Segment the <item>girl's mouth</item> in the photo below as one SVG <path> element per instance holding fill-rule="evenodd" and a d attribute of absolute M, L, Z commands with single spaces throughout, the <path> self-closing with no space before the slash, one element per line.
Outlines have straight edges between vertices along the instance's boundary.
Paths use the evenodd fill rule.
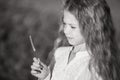
<path fill-rule="evenodd" d="M 67 39 L 74 39 L 71 37 L 67 37 Z"/>

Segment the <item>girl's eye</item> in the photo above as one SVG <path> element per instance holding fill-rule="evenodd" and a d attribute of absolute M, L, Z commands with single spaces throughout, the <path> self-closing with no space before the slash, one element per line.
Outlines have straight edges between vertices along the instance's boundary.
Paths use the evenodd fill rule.
<path fill-rule="evenodd" d="M 72 29 L 75 29 L 77 27 L 71 26 Z"/>

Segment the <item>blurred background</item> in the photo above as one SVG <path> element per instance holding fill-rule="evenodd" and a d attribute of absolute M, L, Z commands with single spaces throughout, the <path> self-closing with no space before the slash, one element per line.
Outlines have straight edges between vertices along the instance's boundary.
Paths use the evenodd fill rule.
<path fill-rule="evenodd" d="M 59 23 L 59 18 L 61 13 L 62 5 L 62 0 L 0 0 L 0 80 L 38 80 L 30 74 L 30 65 L 31 65 L 33 61 L 33 57 L 36 56 L 40 58 L 43 62 L 45 62 L 47 58 L 50 51 L 52 50 L 54 41 L 56 39 L 59 26 L 58 21 Z M 118 42 L 119 45 L 120 41 L 120 28 L 119 30 L 120 24 L 120 9 L 119 11 L 120 5 L 120 0 L 107 0 L 107 1 L 109 5 L 110 6 L 114 24 L 116 29 L 117 36 L 116 38 Z M 37 54 L 34 53 L 31 46 L 29 38 L 29 34 L 30 35 L 32 36 L 33 42 L 37 51 Z"/>

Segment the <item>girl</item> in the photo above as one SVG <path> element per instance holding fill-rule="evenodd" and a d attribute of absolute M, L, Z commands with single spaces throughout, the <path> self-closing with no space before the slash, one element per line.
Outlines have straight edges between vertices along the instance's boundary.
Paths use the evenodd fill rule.
<path fill-rule="evenodd" d="M 53 49 L 54 53 L 54 57 L 51 61 L 51 63 L 48 67 L 40 61 L 34 57 L 34 61 L 32 66 L 31 67 L 31 74 L 42 80 L 120 80 L 119 73 L 120 75 L 120 60 L 118 50 L 118 46 L 116 45 L 115 38 L 115 32 L 111 18 L 110 10 L 105 0 L 66 0 L 64 7 L 62 20 L 62 24 L 59 31 L 60 34 L 56 42 L 55 48 Z M 41 63 L 41 66 L 38 64 Z M 38 73 L 37 69 L 38 70 L 40 71 Z M 38 68 L 41 67 L 43 68 Z"/>

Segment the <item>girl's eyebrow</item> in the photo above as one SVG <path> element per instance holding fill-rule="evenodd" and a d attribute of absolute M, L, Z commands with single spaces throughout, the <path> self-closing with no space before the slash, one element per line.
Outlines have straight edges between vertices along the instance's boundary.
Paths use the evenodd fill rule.
<path fill-rule="evenodd" d="M 76 26 L 76 24 L 65 23 L 63 20 L 63 24 L 67 25 L 66 24 L 73 26 Z"/>
<path fill-rule="evenodd" d="M 65 23 L 63 20 L 63 24 L 66 24 L 71 25 L 72 26 L 77 24 L 68 23 Z"/>

